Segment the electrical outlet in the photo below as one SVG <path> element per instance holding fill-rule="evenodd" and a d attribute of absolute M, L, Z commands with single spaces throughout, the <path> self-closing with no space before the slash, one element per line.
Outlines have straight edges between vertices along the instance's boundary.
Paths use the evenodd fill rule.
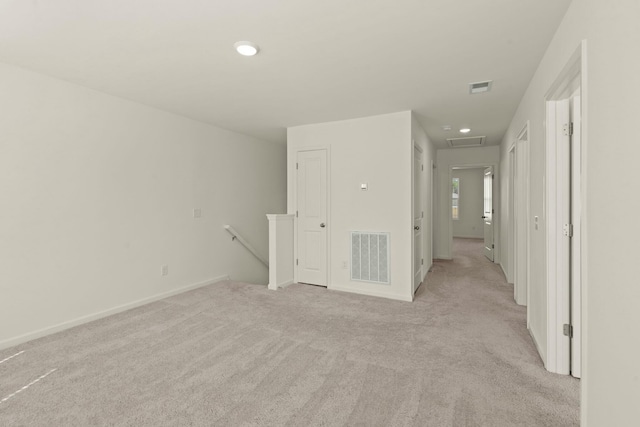
<path fill-rule="evenodd" d="M 347 269 L 348 267 L 348 263 L 347 261 L 343 261 L 342 263 L 342 267 L 343 269 Z"/>
<path fill-rule="evenodd" d="M 169 267 L 168 265 L 164 265 L 162 266 L 161 267 L 161 276 L 167 276 L 169 273 Z"/>
<path fill-rule="evenodd" d="M 201 218 L 202 214 L 201 212 L 201 208 L 196 208 L 194 209 L 193 210 L 193 218 Z"/>

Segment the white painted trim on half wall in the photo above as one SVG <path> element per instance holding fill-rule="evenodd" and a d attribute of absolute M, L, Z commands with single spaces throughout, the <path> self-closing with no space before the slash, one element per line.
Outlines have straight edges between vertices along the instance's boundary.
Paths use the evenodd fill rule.
<path fill-rule="evenodd" d="M 149 297 L 127 303 L 105 310 L 60 323 L 56 325 L 38 330 L 5 340 L 0 342 L 0 350 L 22 344 L 32 340 L 46 336 L 69 329 L 73 327 L 106 317 L 157 301 L 182 293 L 230 279 L 229 275 L 223 275 L 203 282 L 193 284 Z"/>

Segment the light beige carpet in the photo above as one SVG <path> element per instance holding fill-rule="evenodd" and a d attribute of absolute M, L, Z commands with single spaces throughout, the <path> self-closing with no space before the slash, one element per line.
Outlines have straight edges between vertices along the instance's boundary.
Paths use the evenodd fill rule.
<path fill-rule="evenodd" d="M 566 426 L 579 424 L 579 381 L 545 372 L 525 325 L 525 308 L 514 305 L 511 286 L 505 283 L 501 270 L 482 256 L 480 240 L 456 239 L 454 261 L 437 261 L 413 304 L 331 291 L 319 287 L 296 285 L 274 292 L 260 286 L 229 281 L 202 288 L 0 352 L 0 360 L 16 355 L 0 364 L 0 412 L 1 426 L 91 426 L 95 425 L 160 426 L 332 426 L 351 425 L 374 426 Z"/>

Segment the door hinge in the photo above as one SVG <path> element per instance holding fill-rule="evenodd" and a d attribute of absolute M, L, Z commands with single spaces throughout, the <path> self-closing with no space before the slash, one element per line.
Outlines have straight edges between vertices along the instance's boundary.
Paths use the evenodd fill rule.
<path fill-rule="evenodd" d="M 424 218 L 424 213 L 425 212 L 421 211 L 421 218 Z"/>
<path fill-rule="evenodd" d="M 492 243 L 492 249 L 496 248 L 495 247 L 494 243 L 493 245 Z"/>
<path fill-rule="evenodd" d="M 564 324 L 563 327 L 563 333 L 564 335 L 570 337 L 568 338 L 573 338 L 573 326 L 569 324 Z"/>
<path fill-rule="evenodd" d="M 421 165 L 421 171 L 424 171 L 424 165 Z"/>
<path fill-rule="evenodd" d="M 493 173 L 492 176 L 492 180 L 495 179 L 495 175 Z"/>
<path fill-rule="evenodd" d="M 421 265 L 424 265 L 424 259 L 421 259 Z"/>
<path fill-rule="evenodd" d="M 574 125 L 572 122 L 563 125 L 563 134 L 566 136 L 572 136 L 574 131 Z"/>
<path fill-rule="evenodd" d="M 298 211 L 296 211 L 296 217 L 298 217 Z"/>
<path fill-rule="evenodd" d="M 567 237 L 573 237 L 573 224 L 564 224 L 563 227 L 563 235 Z"/>
<path fill-rule="evenodd" d="M 495 214 L 495 209 L 492 209 L 492 214 Z"/>
<path fill-rule="evenodd" d="M 300 260 L 296 259 L 296 265 L 298 265 L 299 261 Z"/>
<path fill-rule="evenodd" d="M 299 165 L 296 161 L 296 169 L 299 169 Z"/>

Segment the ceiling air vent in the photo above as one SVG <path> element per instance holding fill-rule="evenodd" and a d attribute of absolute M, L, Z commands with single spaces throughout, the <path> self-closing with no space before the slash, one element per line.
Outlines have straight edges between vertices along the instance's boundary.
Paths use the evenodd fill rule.
<path fill-rule="evenodd" d="M 478 147 L 484 145 L 485 140 L 486 136 L 478 136 L 474 137 L 467 137 L 451 138 L 447 138 L 447 142 L 449 146 L 453 148 L 470 147 Z"/>
<path fill-rule="evenodd" d="M 471 83 L 469 85 L 469 93 L 472 94 L 476 94 L 490 91 L 492 85 L 492 81 L 490 80 L 491 81 L 486 81 Z"/>

